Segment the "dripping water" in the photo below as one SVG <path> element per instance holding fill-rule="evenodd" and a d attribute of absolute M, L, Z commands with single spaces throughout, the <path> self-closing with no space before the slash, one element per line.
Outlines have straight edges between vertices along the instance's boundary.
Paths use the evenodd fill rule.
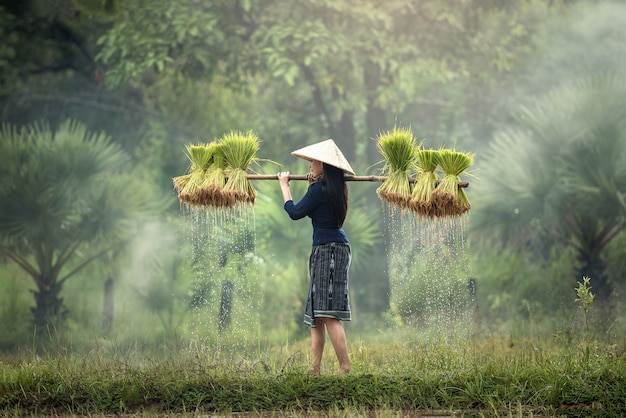
<path fill-rule="evenodd" d="M 256 241 L 256 233 L 254 211 L 250 205 L 241 205 L 235 208 L 191 208 L 184 214 L 191 226 L 190 240 L 189 265 L 193 276 L 192 287 L 189 293 L 192 319 L 187 321 L 192 337 L 194 348 L 211 356 L 228 355 L 254 347 L 259 321 L 259 307 L 258 258 L 255 253 Z"/>
<path fill-rule="evenodd" d="M 389 222 L 390 246 L 388 256 L 392 315 L 400 319 L 402 330 L 411 338 L 421 336 L 437 340 L 448 340 L 468 337 L 472 322 L 471 309 L 473 299 L 471 275 L 465 247 L 465 233 L 468 217 L 422 218 L 406 210 L 389 207 Z"/>

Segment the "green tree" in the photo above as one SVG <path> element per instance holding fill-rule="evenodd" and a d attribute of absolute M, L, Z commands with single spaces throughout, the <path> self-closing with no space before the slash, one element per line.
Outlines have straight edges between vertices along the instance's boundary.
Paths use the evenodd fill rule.
<path fill-rule="evenodd" d="M 388 1 L 308 1 L 289 3 L 274 1 L 227 1 L 198 3 L 186 0 L 177 2 L 121 2 L 114 25 L 99 41 L 102 49 L 97 57 L 106 65 L 106 81 L 112 86 L 127 82 L 137 85 L 152 85 L 162 78 L 182 75 L 209 80 L 217 74 L 225 76 L 233 88 L 244 88 L 274 79 L 276 91 L 289 91 L 290 107 L 296 106 L 317 135 L 335 137 L 349 159 L 360 158 L 374 162 L 378 159 L 375 148 L 368 139 L 394 123 L 395 118 L 404 111 L 414 115 L 423 103 L 431 107 L 440 107 L 441 99 L 431 101 L 432 94 L 440 95 L 446 85 L 456 80 L 492 82 L 496 73 L 507 71 L 514 67 L 520 54 L 527 52 L 526 41 L 529 32 L 520 19 L 527 9 L 526 2 L 509 2 L 503 6 L 498 2 L 475 0 L 467 2 L 433 0 L 424 2 Z M 301 90 L 309 93 L 296 103 L 292 100 Z"/>
<path fill-rule="evenodd" d="M 97 77 L 97 66 L 94 60 L 94 54 L 90 47 L 90 35 L 98 25 L 89 15 L 80 13 L 75 7 L 86 1 L 62 0 L 53 4 L 40 0 L 32 0 L 21 2 L 1 2 L 0 7 L 0 31 L 3 41 L 0 51 L 0 96 L 25 87 L 33 78 L 43 73 L 62 74 L 70 71 L 75 72 L 88 79 Z M 89 25 L 92 31 L 87 30 Z"/>
<path fill-rule="evenodd" d="M 443 1 L 408 2 L 404 1 L 311 1 L 289 2 L 269 1 L 161 2 L 120 2 L 114 24 L 99 40 L 101 50 L 97 58 L 105 66 L 107 83 L 110 87 L 131 84 L 156 108 L 166 109 L 164 120 L 172 116 L 187 127 L 198 126 L 200 136 L 222 134 L 214 131 L 220 124 L 216 115 L 229 114 L 233 127 L 257 130 L 262 126 L 261 137 L 270 139 L 262 149 L 276 151 L 268 156 L 274 160 L 285 149 L 293 149 L 316 138 L 332 137 L 336 140 L 350 161 L 366 170 L 380 160 L 372 139 L 399 119 L 406 124 L 413 124 L 419 134 L 441 142 L 456 143 L 460 138 L 469 141 L 472 136 L 468 121 L 479 120 L 483 126 L 493 122 L 483 115 L 492 107 L 486 102 L 489 96 L 475 86 L 496 83 L 498 73 L 510 71 L 528 50 L 527 40 L 531 30 L 523 18 L 527 12 L 527 2 Z M 228 108 L 223 86 L 250 96 L 249 103 L 260 104 L 249 112 Z M 379 252 L 365 261 L 377 260 L 374 268 L 365 270 L 379 284 L 386 253 Z M 175 128 L 169 137 L 180 139 L 188 131 Z M 210 106 L 195 106 L 204 96 L 211 98 Z M 367 208 L 380 209 L 375 193 Z M 489 128 L 480 129 L 480 139 Z M 171 146 L 173 141 L 162 142 Z"/>
<path fill-rule="evenodd" d="M 36 329 L 44 329 L 62 320 L 66 312 L 61 295 L 64 283 L 90 263 L 123 244 L 124 240 L 131 235 L 138 216 L 151 214 L 155 209 L 154 200 L 149 199 L 148 188 L 135 182 L 128 171 L 130 160 L 125 152 L 105 134 L 89 132 L 83 124 L 71 120 L 65 122 L 54 132 L 45 125 L 36 124 L 20 128 L 4 124 L 0 136 L 0 176 L 2 180 L 0 188 L 0 251 L 27 273 L 34 282 L 35 305 L 32 310 Z"/>
<path fill-rule="evenodd" d="M 145 107 L 138 92 L 130 86 L 123 86 L 113 92 L 103 88 L 104 76 L 101 65 L 94 60 L 99 48 L 95 41 L 110 27 L 117 0 L 94 1 L 90 0 L 30 0 L 26 1 L 0 1 L 0 111 L 2 122 L 22 126 L 44 118 L 52 129 L 56 129 L 60 123 L 69 118 L 78 119 L 93 131 L 105 130 L 130 153 L 144 134 L 144 120 L 160 118 Z"/>
<path fill-rule="evenodd" d="M 474 227 L 494 230 L 506 241 L 520 245 L 527 245 L 539 255 L 546 254 L 553 245 L 561 244 L 575 249 L 580 266 L 578 277 L 587 276 L 592 278 L 598 298 L 606 301 L 620 278 L 607 276 L 607 268 L 604 250 L 626 227 L 626 83 L 620 76 L 598 75 L 582 81 L 566 83 L 537 101 L 533 107 L 521 109 L 518 116 L 518 126 L 497 135 L 480 167 L 481 182 L 477 185 L 475 206 L 480 207 L 480 216 L 475 218 Z"/>

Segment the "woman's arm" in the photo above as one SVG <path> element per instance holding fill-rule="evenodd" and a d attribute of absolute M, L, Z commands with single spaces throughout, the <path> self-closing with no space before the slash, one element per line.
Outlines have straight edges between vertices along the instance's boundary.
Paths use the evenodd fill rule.
<path fill-rule="evenodd" d="M 279 172 L 277 177 L 279 181 L 284 202 L 285 203 L 290 200 L 293 200 L 291 196 L 289 182 L 289 172 Z"/>
<path fill-rule="evenodd" d="M 308 189 L 306 193 L 299 202 L 296 203 L 292 200 L 285 201 L 284 208 L 288 213 L 292 220 L 296 220 L 304 218 L 306 216 L 310 216 L 322 202 L 323 198 L 321 184 L 317 184 L 313 183 Z"/>

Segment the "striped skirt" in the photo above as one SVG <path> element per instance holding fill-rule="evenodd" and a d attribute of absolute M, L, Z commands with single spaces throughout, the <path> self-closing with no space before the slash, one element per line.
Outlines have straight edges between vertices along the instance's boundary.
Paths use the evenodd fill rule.
<path fill-rule="evenodd" d="M 348 275 L 351 262 L 351 248 L 349 243 L 329 243 L 312 247 L 309 263 L 310 280 L 304 316 L 304 322 L 312 327 L 316 326 L 315 317 L 327 317 L 347 321 L 351 321 L 351 313 L 349 299 Z"/>

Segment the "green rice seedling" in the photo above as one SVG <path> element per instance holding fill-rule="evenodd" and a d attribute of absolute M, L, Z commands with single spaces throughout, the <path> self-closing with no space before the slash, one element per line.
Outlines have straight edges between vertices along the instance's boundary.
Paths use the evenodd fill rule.
<path fill-rule="evenodd" d="M 417 151 L 416 156 L 417 163 L 420 169 L 420 173 L 414 186 L 409 204 L 409 207 L 420 216 L 425 217 L 435 217 L 435 208 L 431 199 L 431 195 L 435 188 L 437 183 L 438 177 L 436 170 L 438 166 L 437 150 L 427 149 L 422 149 Z"/>
<path fill-rule="evenodd" d="M 179 194 L 183 189 L 186 186 L 191 182 L 193 182 L 197 174 L 193 175 L 191 174 L 200 170 L 203 163 L 202 151 L 205 145 L 200 144 L 196 145 L 186 145 L 187 156 L 190 161 L 190 165 L 187 174 L 173 178 L 174 187 Z"/>
<path fill-rule="evenodd" d="M 187 146 L 187 150 L 191 163 L 191 171 L 205 171 L 209 168 L 212 163 L 213 151 L 214 147 L 212 145 L 214 144 L 200 144 L 198 145 L 191 145 Z"/>
<path fill-rule="evenodd" d="M 212 142 L 207 146 L 208 150 L 211 154 L 211 165 L 205 171 L 198 192 L 198 199 L 199 205 L 206 207 L 212 206 L 217 207 L 223 206 L 223 189 L 225 185 L 225 173 L 226 165 L 222 149 L 221 143 L 217 142 Z"/>
<path fill-rule="evenodd" d="M 178 198 L 182 204 L 189 205 L 195 205 L 195 194 L 200 187 L 204 173 L 203 172 L 203 168 L 209 163 L 210 157 L 206 155 L 206 144 L 199 144 L 195 145 L 187 145 L 186 150 L 190 162 L 189 166 L 188 173 L 183 176 L 173 178 L 175 188 L 178 193 Z"/>
<path fill-rule="evenodd" d="M 243 204 L 247 203 L 253 206 L 256 196 L 256 192 L 250 181 L 247 177 L 247 170 L 250 164 L 256 160 L 256 153 L 260 147 L 260 139 L 253 133 L 249 131 L 244 134 L 240 132 L 231 132 L 223 137 L 221 141 L 222 151 L 226 162 L 228 166 L 227 178 L 223 191 L 225 206 L 232 207 L 239 203 Z"/>
<path fill-rule="evenodd" d="M 174 177 L 173 180 L 174 187 L 178 194 L 180 194 L 181 190 L 186 186 L 189 181 L 191 177 L 191 173 L 190 175 L 189 173 L 181 176 Z"/>
<path fill-rule="evenodd" d="M 468 168 L 473 164 L 474 155 L 470 153 L 465 153 L 448 149 L 440 149 L 437 155 L 438 165 L 444 171 L 444 176 L 432 193 L 431 198 L 436 210 L 436 216 L 460 216 L 468 211 L 472 207 L 464 189 L 459 187 L 460 175 L 465 173 Z"/>
<path fill-rule="evenodd" d="M 387 175 L 387 177 L 377 189 L 377 193 L 380 199 L 389 203 L 390 205 L 402 208 L 407 208 L 411 195 L 411 191 L 410 178 L 411 172 L 417 170 L 416 159 L 416 153 L 420 148 L 422 144 L 418 144 L 411 130 L 410 129 L 394 127 L 393 130 L 380 134 L 377 140 L 377 148 L 384 158 L 385 164 L 381 170 L 383 175 Z"/>
<path fill-rule="evenodd" d="M 199 144 L 195 145 L 186 145 L 187 155 L 190 161 L 190 166 L 187 174 L 173 179 L 174 185 L 178 193 L 179 200 L 185 205 L 194 206 L 201 205 L 201 201 L 203 182 L 206 175 L 206 171 L 211 167 L 213 161 L 214 147 L 206 144 Z"/>

